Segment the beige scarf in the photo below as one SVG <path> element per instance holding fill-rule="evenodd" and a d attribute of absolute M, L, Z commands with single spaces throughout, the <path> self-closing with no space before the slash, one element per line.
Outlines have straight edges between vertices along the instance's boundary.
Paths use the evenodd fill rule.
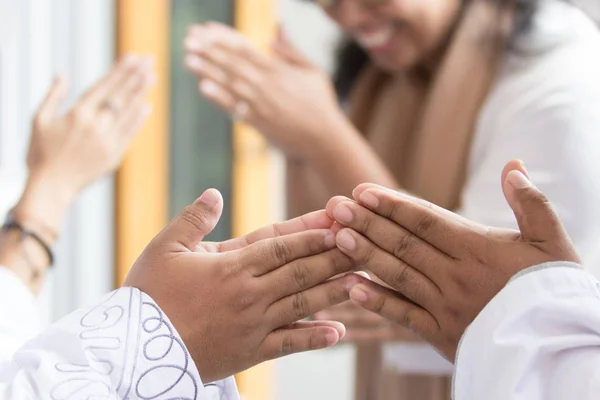
<path fill-rule="evenodd" d="M 494 83 L 498 66 L 505 52 L 506 40 L 511 27 L 512 11 L 507 9 L 502 12 L 488 0 L 474 0 L 467 8 L 441 63 L 430 84 L 420 83 L 406 75 L 391 75 L 371 66 L 364 71 L 351 98 L 350 115 L 358 129 L 363 132 L 404 189 L 438 205 L 453 210 L 458 208 L 466 174 L 466 168 L 473 134 L 480 111 Z M 419 377 L 396 377 L 392 379 L 380 369 L 380 347 L 371 345 L 358 347 L 356 400 L 440 400 L 448 398 L 450 384 L 447 379 Z"/>

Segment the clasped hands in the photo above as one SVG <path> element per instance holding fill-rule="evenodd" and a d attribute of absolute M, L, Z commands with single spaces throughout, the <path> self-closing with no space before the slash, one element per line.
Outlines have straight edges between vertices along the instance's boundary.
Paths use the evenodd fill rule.
<path fill-rule="evenodd" d="M 504 170 L 502 179 L 505 195 L 516 217 L 521 231 L 489 228 L 472 222 L 424 201 L 376 185 L 364 184 L 355 189 L 352 199 L 337 197 L 331 200 L 326 209 L 286 222 L 261 229 L 244 237 L 220 243 L 209 243 L 201 241 L 217 224 L 224 206 L 218 191 L 209 190 L 181 213 L 151 242 L 135 264 L 125 284 L 138 288 L 152 297 L 168 316 L 185 343 L 205 383 L 227 377 L 264 361 L 299 352 L 324 348 L 335 344 L 345 335 L 345 326 L 335 321 L 301 321 L 306 317 L 351 298 L 354 303 L 410 330 L 429 342 L 450 360 L 454 360 L 460 338 L 470 323 L 515 274 L 529 267 L 551 261 L 580 262 L 574 248 L 547 199 L 530 181 L 522 164 L 511 161 Z M 375 274 L 385 283 L 385 287 L 354 273 L 358 266 Z"/>

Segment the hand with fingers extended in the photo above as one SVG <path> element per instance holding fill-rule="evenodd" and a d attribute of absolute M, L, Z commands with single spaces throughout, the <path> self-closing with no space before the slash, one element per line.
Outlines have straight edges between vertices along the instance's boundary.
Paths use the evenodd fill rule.
<path fill-rule="evenodd" d="M 335 92 L 328 76 L 299 53 L 280 30 L 273 47 L 274 57 L 262 54 L 239 33 L 227 26 L 216 23 L 192 26 L 185 40 L 186 55 L 185 65 L 200 81 L 200 92 L 209 100 L 233 116 L 255 127 L 288 155 L 300 158 L 309 158 L 322 140 L 332 140 L 336 130 L 331 128 L 345 118 L 337 103 Z"/>
<path fill-rule="evenodd" d="M 346 333 L 343 324 L 328 321 L 310 322 L 301 320 L 325 308 L 348 300 L 348 286 L 351 276 L 339 276 L 354 270 L 354 262 L 335 247 L 335 236 L 330 229 L 333 223 L 322 210 L 294 220 L 262 229 L 244 237 L 220 243 L 202 243 L 203 237 L 212 231 L 219 220 L 223 205 L 221 195 L 216 190 L 209 190 L 176 217 L 148 246 L 132 268 L 125 284 L 139 289 L 151 296 L 168 316 L 182 338 L 197 366 L 203 381 L 207 383 L 226 377 L 265 361 L 298 352 L 319 349 L 334 345 Z"/>
<path fill-rule="evenodd" d="M 516 274 L 530 267 L 554 261 L 579 262 L 577 253 L 547 198 L 532 184 L 522 163 L 512 160 L 502 173 L 502 184 L 506 198 L 516 217 L 520 231 L 491 228 L 470 221 L 422 200 L 375 185 L 367 184 L 357 187 L 353 194 L 354 201 L 346 198 L 333 198 L 327 206 L 327 213 L 346 228 L 340 230 L 336 237 L 337 247 L 358 264 L 374 273 L 390 287 L 386 288 L 354 275 L 353 281 L 358 283 L 351 288 L 350 296 L 354 303 L 412 330 L 433 345 L 450 360 L 454 360 L 460 339 L 467 328 L 484 308 Z"/>
<path fill-rule="evenodd" d="M 139 129 L 150 113 L 150 108 L 145 99 L 146 95 L 153 84 L 152 59 L 131 54 L 120 62 L 65 113 L 60 112 L 69 89 L 65 78 L 57 78 L 43 103 L 35 116 L 27 159 L 29 174 L 28 185 L 19 208 L 27 208 L 27 214 L 36 214 L 37 218 L 58 228 L 61 214 L 79 192 L 88 185 L 117 168 Z"/>

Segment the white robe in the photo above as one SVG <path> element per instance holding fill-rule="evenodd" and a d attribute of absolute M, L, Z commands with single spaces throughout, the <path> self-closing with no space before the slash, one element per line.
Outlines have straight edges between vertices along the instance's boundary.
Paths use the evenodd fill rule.
<path fill-rule="evenodd" d="M 162 399 L 240 400 L 233 377 L 208 385 L 203 384 L 195 365 L 177 332 L 167 317 L 150 297 L 136 289 L 122 288 L 108 295 L 92 308 L 74 312 L 28 342 L 13 355 L 14 348 L 35 334 L 38 319 L 33 298 L 29 291 L 11 272 L 0 267 L 0 400 L 44 399 L 53 400 L 82 399 L 137 399 L 141 400 Z"/>

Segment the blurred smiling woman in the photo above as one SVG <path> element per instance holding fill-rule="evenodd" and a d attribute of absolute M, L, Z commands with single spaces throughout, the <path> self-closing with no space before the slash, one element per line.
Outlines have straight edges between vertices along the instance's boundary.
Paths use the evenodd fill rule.
<path fill-rule="evenodd" d="M 518 158 L 527 162 L 530 175 L 555 205 L 584 262 L 591 260 L 600 236 L 600 184 L 589 181 L 591 176 L 600 176 L 600 160 L 594 154 L 600 147 L 600 34 L 591 20 L 567 1 L 553 0 L 320 0 L 316 1 L 347 35 L 349 43 L 340 53 L 334 88 L 327 76 L 298 53 L 281 34 L 275 43 L 275 57 L 265 56 L 254 50 L 239 34 L 225 26 L 213 24 L 191 27 L 186 43 L 188 68 L 200 79 L 200 92 L 227 112 L 254 126 L 285 153 L 288 163 L 288 203 L 291 216 L 321 208 L 334 195 L 349 195 L 357 183 L 370 182 L 407 191 L 487 226 L 514 227 L 514 219 L 497 184 L 497 173 L 508 159 Z M 411 376 L 385 381 L 373 377 L 373 364 L 358 359 L 367 372 L 358 376 L 366 381 L 357 394 L 367 399 L 438 399 L 447 397 L 449 381 Z M 385 354 L 389 371 L 406 369 L 405 356 Z M 360 325 L 362 313 L 348 309 L 327 315 L 334 319 L 352 315 L 352 324 Z M 397 338 L 411 340 L 405 332 Z"/>

